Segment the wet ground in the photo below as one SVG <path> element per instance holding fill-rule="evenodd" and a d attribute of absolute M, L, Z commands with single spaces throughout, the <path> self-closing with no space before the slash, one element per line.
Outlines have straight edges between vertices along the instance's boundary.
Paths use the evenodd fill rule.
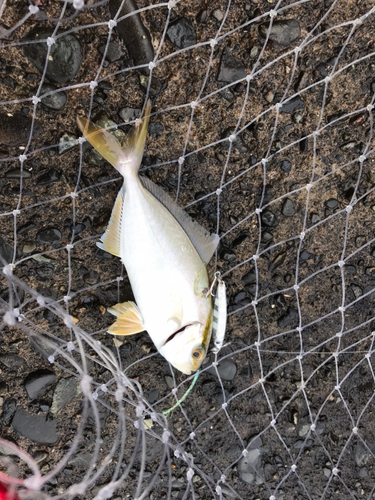
<path fill-rule="evenodd" d="M 176 4 L 169 13 L 167 7 L 138 1 L 137 5 L 146 9 L 137 23 L 133 14 L 114 27 L 107 50 L 108 24 L 121 3 L 114 1 L 86 9 L 75 17 L 73 8 L 47 1 L 13 33 L 8 30 L 28 13 L 28 3 L 8 2 L 3 13 L 0 94 L 1 105 L 0 155 L 0 255 L 14 265 L 13 276 L 0 278 L 0 313 L 17 308 L 16 316 L 7 315 L 0 331 L 0 366 L 1 436 L 25 449 L 37 462 L 43 474 L 53 471 L 79 435 L 79 446 L 42 489 L 53 497 L 84 480 L 89 484 L 83 498 L 93 499 L 102 486 L 125 475 L 112 498 L 138 498 L 146 488 L 146 498 L 222 498 L 264 499 L 373 498 L 375 473 L 373 337 L 375 254 L 374 136 L 375 50 L 373 2 L 337 1 L 296 3 L 255 0 L 229 3 L 196 1 Z M 183 404 L 164 421 L 161 412 L 171 407 L 188 388 L 192 380 L 169 367 L 145 332 L 117 343 L 105 332 L 113 319 L 105 308 L 133 298 L 129 282 L 119 260 L 94 245 L 105 229 L 121 182 L 116 171 L 85 143 L 80 146 L 76 115 L 89 116 L 102 126 L 122 125 L 115 133 L 122 138 L 150 96 L 152 112 L 142 172 L 178 200 L 195 220 L 222 237 L 218 251 L 210 266 L 210 273 L 220 270 L 226 282 L 228 297 L 227 345 L 219 352 L 217 366 L 211 352 L 195 385 Z M 55 22 L 49 18 L 70 18 L 59 26 L 43 80 L 47 45 L 29 41 L 54 37 Z M 121 408 L 115 396 L 120 366 L 129 383 Z M 91 375 L 93 399 L 82 395 L 80 381 L 85 373 Z M 111 365 L 100 344 L 113 353 L 117 366 Z M 147 66 L 153 53 L 156 59 L 151 78 Z M 116 19 L 131 13 L 132 3 L 127 4 Z M 20 476 L 31 472 L 20 462 Z M 271 9 L 278 11 L 269 27 Z M 79 338 L 87 357 L 80 356 Z"/>

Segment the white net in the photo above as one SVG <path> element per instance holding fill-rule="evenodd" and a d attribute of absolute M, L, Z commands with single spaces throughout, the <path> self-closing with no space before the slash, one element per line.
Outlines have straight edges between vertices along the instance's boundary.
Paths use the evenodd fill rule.
<path fill-rule="evenodd" d="M 142 0 L 15 2 L 1 0 L 0 249 L 3 270 L 0 280 L 1 454 L 0 497 L 15 488 L 20 498 L 69 498 L 200 499 L 218 498 L 265 499 L 375 498 L 374 370 L 375 198 L 374 186 L 375 8 L 372 0 L 275 1 L 269 0 L 150 2 Z M 82 114 L 104 127 L 119 126 L 114 133 L 121 137 L 135 121 L 149 97 L 153 104 L 142 172 L 176 198 L 192 217 L 222 238 L 209 275 L 219 270 L 226 283 L 228 295 L 227 345 L 217 354 L 209 353 L 195 384 L 183 402 L 167 416 L 163 415 L 188 390 L 194 376 L 182 376 L 158 354 L 146 332 L 117 342 L 105 332 L 112 320 L 105 308 L 132 298 L 130 285 L 120 260 L 98 249 L 95 244 L 105 229 L 122 179 L 80 136 L 75 117 Z"/>

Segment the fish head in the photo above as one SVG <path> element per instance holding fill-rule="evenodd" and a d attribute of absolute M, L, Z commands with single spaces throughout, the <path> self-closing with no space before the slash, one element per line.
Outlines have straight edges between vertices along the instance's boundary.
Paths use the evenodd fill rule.
<path fill-rule="evenodd" d="M 186 325 L 178 330 L 168 338 L 164 345 L 159 350 L 162 355 L 176 368 L 184 374 L 189 375 L 199 369 L 207 353 L 211 335 L 212 323 L 211 318 L 204 324 L 196 322 Z"/>

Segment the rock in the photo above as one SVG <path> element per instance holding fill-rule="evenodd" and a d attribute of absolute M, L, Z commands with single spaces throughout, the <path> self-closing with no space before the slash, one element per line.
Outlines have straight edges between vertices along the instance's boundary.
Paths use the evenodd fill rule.
<path fill-rule="evenodd" d="M 284 113 L 288 113 L 290 114 L 297 110 L 298 109 L 304 109 L 305 105 L 303 100 L 301 99 L 299 95 L 298 95 L 287 102 L 283 104 L 280 110 L 280 112 Z"/>
<path fill-rule="evenodd" d="M 289 46 L 300 37 L 301 33 L 300 26 L 298 21 L 293 19 L 289 19 L 287 20 L 277 20 L 273 22 L 269 35 L 269 40 L 270 40 L 284 46 Z M 264 23 L 259 26 L 259 32 L 262 37 L 266 39 L 270 23 Z"/>
<path fill-rule="evenodd" d="M 231 54 L 231 53 L 227 47 L 225 47 L 222 54 L 220 62 L 219 70 L 217 78 L 218 81 L 229 83 L 233 83 L 239 80 L 244 79 L 247 75 L 245 68 L 241 60 Z"/>
<path fill-rule="evenodd" d="M 41 98 L 42 104 L 47 108 L 57 111 L 62 109 L 65 105 L 67 101 L 67 95 L 65 91 L 61 91 L 50 85 L 42 85 L 41 95 L 51 92 L 51 94 Z"/>
<path fill-rule="evenodd" d="M 60 379 L 54 390 L 52 406 L 51 407 L 51 413 L 55 414 L 64 407 L 68 404 L 82 392 L 81 389 L 79 379 L 75 377 L 70 377 L 65 379 Z"/>
<path fill-rule="evenodd" d="M 0 417 L 0 427 L 7 426 L 9 425 L 16 411 L 17 403 L 16 405 L 16 400 L 13 398 L 6 398 L 3 403 L 2 408 L 2 413 Z"/>
<path fill-rule="evenodd" d="M 147 64 L 153 61 L 154 57 L 154 52 L 150 34 L 148 30 L 143 23 L 139 13 L 130 16 L 117 22 L 116 30 L 120 38 L 126 46 L 129 55 L 136 66 Z M 133 0 L 128 0 L 124 2 L 121 0 L 111 0 L 109 3 L 109 8 L 112 19 L 118 14 L 117 19 L 133 12 L 138 9 L 137 3 Z M 121 8 L 120 12 L 117 11 Z"/>
<path fill-rule="evenodd" d="M 80 43 L 76 36 L 71 33 L 66 34 L 61 30 L 59 30 L 59 36 L 51 47 L 50 56 L 45 76 L 50 82 L 59 83 L 65 83 L 71 81 L 79 71 L 83 57 Z M 43 73 L 47 54 L 47 43 L 43 41 L 39 43 L 31 43 L 22 45 L 23 52 L 27 58 L 40 73 Z M 47 39 L 53 35 L 53 28 L 44 28 L 36 25 L 22 38 L 22 42 L 43 40 Z"/>
<path fill-rule="evenodd" d="M 288 307 L 285 313 L 281 315 L 279 319 L 278 320 L 278 324 L 279 328 L 284 329 L 288 328 L 290 330 L 297 327 L 299 323 L 299 316 L 298 311 L 296 308 L 292 307 Z"/>
<path fill-rule="evenodd" d="M 125 53 L 121 46 L 116 42 L 111 40 L 108 46 L 105 58 L 111 63 L 117 61 L 121 59 L 125 56 Z M 103 56 L 106 46 L 106 44 L 104 44 L 99 47 L 99 51 Z"/>
<path fill-rule="evenodd" d="M 263 223 L 264 224 L 269 227 L 276 226 L 277 224 L 277 220 L 275 215 L 272 211 L 268 210 L 265 211 L 261 213 L 261 220 Z"/>
<path fill-rule="evenodd" d="M 167 31 L 167 35 L 170 41 L 176 46 L 180 49 L 186 48 L 196 44 L 196 33 L 191 20 L 184 17 L 182 17 L 171 23 L 170 24 Z"/>
<path fill-rule="evenodd" d="M 278 253 L 276 256 L 268 266 L 268 270 L 272 273 L 279 267 L 284 263 L 287 253 L 285 252 L 280 252 L 282 253 Z"/>
<path fill-rule="evenodd" d="M 65 153 L 74 147 L 78 144 L 78 140 L 76 136 L 73 134 L 65 132 L 60 138 L 59 141 L 59 148 L 58 146 L 59 155 L 61 155 Z"/>
<path fill-rule="evenodd" d="M 237 371 L 237 366 L 235 362 L 228 358 L 226 358 L 219 362 L 219 363 L 217 367 L 219 374 L 220 378 L 223 380 L 229 381 L 234 379 L 236 375 Z M 215 367 L 211 366 L 207 371 L 209 373 L 216 375 L 216 372 Z"/>
<path fill-rule="evenodd" d="M 223 12 L 219 9 L 215 9 L 212 13 L 213 18 L 220 22 L 223 20 L 224 16 Z"/>
<path fill-rule="evenodd" d="M 27 144 L 30 134 L 32 122 L 32 118 L 21 113 L 15 113 L 13 114 L 1 112 L 0 115 L 0 121 L 1 125 L 0 130 L 0 143 L 9 146 L 17 146 L 23 144 Z M 38 120 L 34 120 L 32 139 L 37 138 L 43 130 Z"/>
<path fill-rule="evenodd" d="M 310 254 L 307 250 L 303 250 L 300 254 L 300 259 L 304 261 L 308 260 L 311 256 L 312 258 L 312 254 Z"/>
<path fill-rule="evenodd" d="M 149 393 L 147 397 L 146 398 L 150 404 L 154 404 L 155 403 L 159 400 L 160 396 L 159 391 L 158 389 L 152 389 Z"/>
<path fill-rule="evenodd" d="M 60 172 L 53 168 L 48 170 L 48 171 L 41 175 L 37 178 L 36 183 L 39 185 L 44 185 L 59 181 L 61 176 Z"/>
<path fill-rule="evenodd" d="M 25 363 L 25 359 L 17 355 L 11 354 L 3 354 L 1 355 L 0 356 L 0 362 L 8 368 L 12 369 L 17 368 L 24 365 Z"/>
<path fill-rule="evenodd" d="M 164 130 L 164 128 L 162 124 L 158 122 L 153 122 L 155 123 L 150 123 L 148 129 L 148 133 L 151 135 L 157 135 L 163 132 Z"/>
<path fill-rule="evenodd" d="M 38 398 L 46 393 L 49 387 L 54 384 L 57 378 L 55 374 L 51 371 L 46 369 L 40 369 L 30 373 L 25 379 L 24 382 L 24 386 L 29 398 L 34 399 Z"/>
<path fill-rule="evenodd" d="M 23 179 L 27 179 L 32 177 L 32 173 L 27 170 L 26 171 L 23 167 L 22 172 L 20 168 L 15 168 L 10 170 L 5 173 L 5 177 L 11 179 L 18 179 L 22 178 Z"/>
<path fill-rule="evenodd" d="M 245 285 L 250 284 L 255 284 L 256 282 L 256 274 L 254 270 L 252 270 L 243 275 L 241 279 L 242 281 Z"/>
<path fill-rule="evenodd" d="M 21 435 L 39 444 L 53 445 L 57 442 L 59 438 L 56 431 L 57 422 L 54 420 L 46 420 L 45 415 L 32 415 L 24 410 L 19 408 L 16 412 L 12 422 L 13 429 Z"/>
<path fill-rule="evenodd" d="M 287 160 L 285 160 L 281 162 L 280 165 L 281 170 L 282 170 L 287 173 L 289 173 L 291 170 L 291 162 Z"/>
<path fill-rule="evenodd" d="M 143 111 L 139 108 L 124 108 L 120 109 L 119 114 L 120 118 L 125 122 L 128 122 L 133 121 L 141 116 L 141 111 Z"/>
<path fill-rule="evenodd" d="M 338 200 L 331 198 L 325 202 L 326 207 L 332 209 L 336 208 L 339 204 Z"/>
<path fill-rule="evenodd" d="M 90 285 L 94 285 L 98 283 L 100 279 L 100 276 L 95 271 L 91 270 L 89 271 L 83 275 L 83 278 L 86 284 Z"/>
<path fill-rule="evenodd" d="M 256 437 L 247 449 L 248 453 L 240 459 L 237 465 L 238 475 L 245 483 L 250 484 L 261 484 L 263 481 L 260 475 L 257 474 L 257 472 L 261 473 L 261 457 L 263 450 L 261 437 Z"/>
<path fill-rule="evenodd" d="M 0 384 L 0 396 L 3 396 L 7 394 L 8 393 L 8 389 L 9 389 L 6 383 L 7 382 L 1 381 Z"/>
<path fill-rule="evenodd" d="M 292 201 L 288 198 L 286 198 L 283 203 L 281 211 L 284 216 L 288 217 L 292 217 L 295 213 L 294 207 Z"/>
<path fill-rule="evenodd" d="M 36 236 L 39 243 L 51 245 L 56 243 L 60 241 L 62 236 L 61 232 L 56 228 L 50 227 L 45 228 L 39 231 L 38 232 Z"/>
<path fill-rule="evenodd" d="M 0 267 L 3 267 L 5 261 L 7 264 L 11 262 L 13 257 L 13 249 L 0 235 Z"/>

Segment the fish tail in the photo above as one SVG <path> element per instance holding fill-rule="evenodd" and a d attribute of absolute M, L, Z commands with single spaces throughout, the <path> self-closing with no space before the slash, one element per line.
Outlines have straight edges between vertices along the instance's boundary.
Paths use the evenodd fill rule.
<path fill-rule="evenodd" d="M 136 125 L 135 129 L 130 134 L 121 144 L 115 136 L 108 131 L 99 127 L 82 116 L 77 117 L 77 122 L 80 129 L 86 138 L 95 149 L 125 177 L 129 175 L 136 176 L 141 164 L 147 132 L 148 125 L 151 108 L 151 103 L 148 99 L 142 118 L 142 122 Z"/>

